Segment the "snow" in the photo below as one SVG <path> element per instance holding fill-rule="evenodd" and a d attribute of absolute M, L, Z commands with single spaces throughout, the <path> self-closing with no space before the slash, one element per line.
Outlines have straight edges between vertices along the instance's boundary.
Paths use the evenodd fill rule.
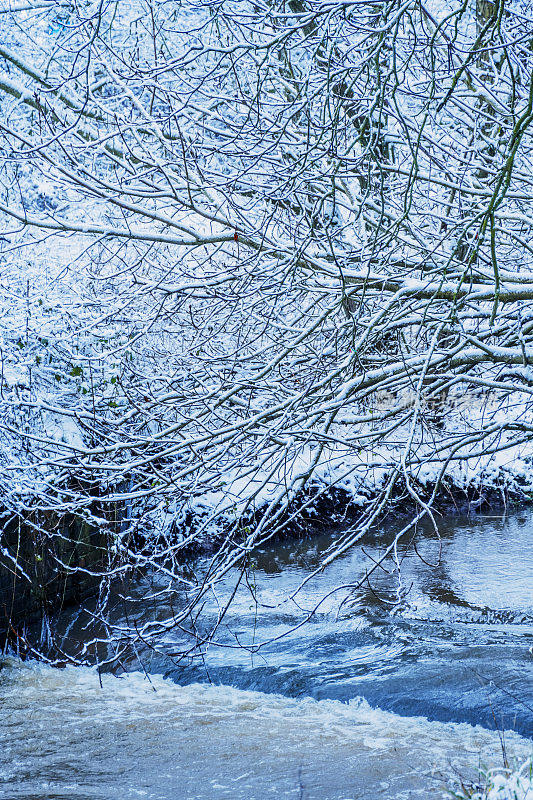
<path fill-rule="evenodd" d="M 507 770 L 503 771 L 497 770 L 490 772 L 486 775 L 486 789 L 467 796 L 473 800 L 532 800 L 533 796 L 533 762 L 528 760 L 516 771 Z"/>

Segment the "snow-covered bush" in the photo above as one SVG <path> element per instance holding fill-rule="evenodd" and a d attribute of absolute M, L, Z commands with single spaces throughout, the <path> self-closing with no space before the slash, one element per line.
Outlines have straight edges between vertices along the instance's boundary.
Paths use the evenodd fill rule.
<path fill-rule="evenodd" d="M 527 761 L 518 769 L 514 771 L 508 769 L 504 770 L 500 769 L 491 770 L 483 775 L 483 788 L 470 791 L 464 791 L 453 796 L 466 800 L 533 800 L 533 762 Z"/>

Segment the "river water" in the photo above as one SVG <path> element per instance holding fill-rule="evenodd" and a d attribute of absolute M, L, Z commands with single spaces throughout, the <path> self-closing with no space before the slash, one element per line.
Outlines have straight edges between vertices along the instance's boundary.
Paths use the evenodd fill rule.
<path fill-rule="evenodd" d="M 501 764 L 502 741 L 509 761 L 525 759 L 533 751 L 533 515 L 530 511 L 508 517 L 441 520 L 439 540 L 430 530 L 420 530 L 415 547 L 400 546 L 401 592 L 394 563 L 387 559 L 357 590 L 338 588 L 356 584 L 381 556 L 391 537 L 390 530 L 378 531 L 291 595 L 319 563 L 339 531 L 329 531 L 312 539 L 275 545 L 258 552 L 247 575 L 253 594 L 243 583 L 217 633 L 216 644 L 184 662 L 173 658 L 185 643 L 185 633 L 171 630 L 156 649 L 126 663 L 127 673 L 101 675 L 88 667 L 59 669 L 8 658 L 0 674 L 0 797 L 10 800 L 68 800 L 150 798 L 158 800 L 297 798 L 308 800 L 393 800 L 440 797 L 455 776 L 474 779 L 478 765 Z M 165 616 L 165 609 L 152 601 L 115 608 L 116 621 L 135 614 L 138 625 Z M 72 649 L 89 636 L 85 613 L 71 613 L 59 623 L 65 627 L 64 647 Z M 229 579 L 204 610 L 201 623 L 207 627 L 232 585 Z M 327 593 L 308 623 L 296 627 Z M 148 584 L 134 588 L 140 599 Z M 266 642 L 259 652 L 251 652 L 259 642 Z"/>

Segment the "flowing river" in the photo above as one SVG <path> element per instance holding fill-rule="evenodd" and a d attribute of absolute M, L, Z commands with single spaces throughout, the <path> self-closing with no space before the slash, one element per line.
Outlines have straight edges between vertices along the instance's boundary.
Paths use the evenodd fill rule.
<path fill-rule="evenodd" d="M 183 644 L 185 634 L 171 631 L 156 652 L 147 651 L 126 665 L 126 674 L 101 674 L 86 666 L 58 669 L 8 658 L 0 672 L 0 797 L 9 800 L 129 800 L 133 798 L 168 800 L 295 798 L 302 800 L 409 800 L 442 797 L 453 779 L 474 780 L 479 766 L 502 765 L 502 749 L 510 762 L 521 762 L 533 752 L 533 512 L 527 511 L 504 518 L 448 519 L 440 523 L 440 540 L 428 530 L 419 532 L 415 547 L 400 546 L 401 590 L 393 563 L 388 559 L 356 591 L 339 588 L 355 584 L 377 561 L 392 535 L 381 530 L 307 582 L 292 600 L 291 593 L 316 568 L 338 530 L 310 539 L 273 545 L 257 553 L 248 576 L 253 593 L 243 583 L 220 627 L 216 646 L 177 665 L 172 655 Z M 154 600 L 116 606 L 116 619 L 135 614 L 138 625 L 166 614 Z M 62 619 L 67 649 L 89 637 L 86 613 L 77 611 Z M 218 612 L 214 604 L 203 611 L 203 625 Z M 219 600 L 232 589 L 230 580 L 216 592 Z M 318 608 L 305 625 L 297 627 L 313 608 Z M 139 599 L 148 587 L 140 584 L 135 588 Z M 254 654 L 251 645 L 268 642 Z"/>

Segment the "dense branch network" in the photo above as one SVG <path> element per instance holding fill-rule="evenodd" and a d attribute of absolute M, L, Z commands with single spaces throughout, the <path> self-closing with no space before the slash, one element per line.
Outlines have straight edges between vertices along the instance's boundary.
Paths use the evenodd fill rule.
<path fill-rule="evenodd" d="M 217 553 L 180 614 L 141 636 L 150 641 L 184 620 L 230 569 L 243 565 L 253 548 L 275 535 L 319 493 L 348 482 L 362 491 L 376 471 L 381 476 L 352 532 L 333 549 L 331 558 L 353 544 L 373 525 L 400 484 L 417 506 L 416 520 L 429 515 L 439 484 L 452 466 L 529 443 L 532 429 L 533 291 L 531 190 L 533 97 L 532 11 L 527 4 L 505 0 L 447 3 L 389 0 L 254 2 L 243 0 L 64 2 L 14 2 L 0 17 L 1 169 L 2 261 L 5 327 L 2 354 L 2 483 L 10 520 L 31 513 L 38 528 L 49 513 L 70 513 L 98 523 L 120 503 L 124 517 L 105 573 L 107 580 L 135 566 L 155 568 L 181 585 L 180 552 L 211 535 L 216 520 L 223 520 Z M 204 509 L 186 536 L 175 533 L 197 509 Z M 134 534 L 141 529 L 152 544 L 138 548 Z M 421 493 L 420 482 L 430 472 L 434 490 Z M 39 269 L 19 269 L 25 257 Z"/>

